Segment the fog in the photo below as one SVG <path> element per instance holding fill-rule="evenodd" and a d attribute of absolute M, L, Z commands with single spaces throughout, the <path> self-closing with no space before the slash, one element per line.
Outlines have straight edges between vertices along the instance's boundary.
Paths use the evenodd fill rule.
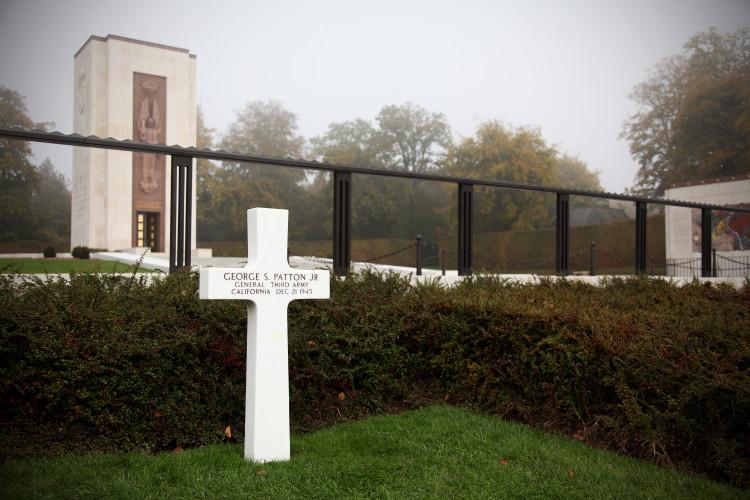
<path fill-rule="evenodd" d="M 471 136 L 481 122 L 496 119 L 514 125 L 538 127 L 546 140 L 561 152 L 576 156 L 600 173 L 605 191 L 620 192 L 632 185 L 638 165 L 631 159 L 626 141 L 619 139 L 623 121 L 636 110 L 627 95 L 663 57 L 678 53 L 690 36 L 715 25 L 723 34 L 750 25 L 750 3 L 746 0 L 639 0 L 624 2 L 538 0 L 524 1 L 460 0 L 296 1 L 200 2 L 189 0 L 179 2 L 58 0 L 0 1 L 0 84 L 24 94 L 33 121 L 55 121 L 55 129 L 71 134 L 73 110 L 73 56 L 91 35 L 118 35 L 187 49 L 197 56 L 197 94 L 207 125 L 223 133 L 248 101 L 275 99 L 298 116 L 299 131 L 306 139 L 326 133 L 327 124 L 360 118 L 373 120 L 382 106 L 410 101 L 432 112 L 443 113 L 457 138 Z M 72 148 L 65 146 L 35 144 L 35 162 L 48 157 L 65 176 L 71 176 Z"/>

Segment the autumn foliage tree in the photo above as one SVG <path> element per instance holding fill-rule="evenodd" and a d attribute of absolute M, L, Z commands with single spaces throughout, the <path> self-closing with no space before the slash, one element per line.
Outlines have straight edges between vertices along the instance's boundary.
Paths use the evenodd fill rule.
<path fill-rule="evenodd" d="M 408 101 L 402 105 L 383 106 L 377 116 L 374 123 L 364 119 L 330 124 L 326 134 L 312 139 L 313 151 L 317 157 L 326 162 L 414 172 L 440 171 L 446 152 L 451 143 L 450 128 L 442 114 L 430 112 Z M 357 238 L 411 238 L 419 234 L 432 241 L 436 240 L 438 228 L 445 225 L 442 208 L 445 204 L 445 193 L 436 186 L 416 181 L 408 181 L 372 176 L 356 176 L 352 181 L 354 193 L 352 200 L 352 233 Z"/>
<path fill-rule="evenodd" d="M 405 195 L 402 184 L 389 183 L 387 178 L 380 177 L 353 176 L 352 183 L 354 194 L 351 199 L 353 216 L 352 231 L 355 237 L 366 237 L 373 238 L 390 236 L 386 231 L 393 228 L 394 223 L 399 220 L 399 211 L 398 200 Z M 379 168 L 385 168 L 384 155 L 379 148 L 378 131 L 370 121 L 359 118 L 352 121 L 329 124 L 326 134 L 311 139 L 314 155 L 327 163 Z M 317 185 L 319 193 L 331 193 L 330 175 L 326 174 Z M 332 232 L 332 207 L 329 201 L 325 221 L 327 233 Z M 389 220 L 389 224 L 382 223 Z"/>
<path fill-rule="evenodd" d="M 526 127 L 513 127 L 497 121 L 488 121 L 479 126 L 474 137 L 467 138 L 448 152 L 446 172 L 454 175 L 550 186 L 559 184 L 556 174 L 557 151 L 546 143 L 538 129 Z M 475 231 L 482 232 L 537 229 L 544 226 L 549 220 L 549 195 L 530 191 L 500 189 L 492 187 L 475 187 L 475 205 L 479 215 L 475 220 Z"/>
<path fill-rule="evenodd" d="M 314 155 L 327 163 L 383 168 L 385 167 L 378 150 L 376 137 L 377 133 L 371 122 L 357 117 L 357 120 L 329 124 L 326 134 L 310 139 Z"/>
<path fill-rule="evenodd" d="M 579 158 L 565 154 L 558 158 L 555 171 L 558 181 L 558 186 L 568 189 L 577 189 L 591 191 L 603 191 L 601 184 L 599 171 L 591 171 L 586 163 Z"/>
<path fill-rule="evenodd" d="M 579 158 L 565 154 L 557 158 L 555 173 L 558 181 L 556 185 L 568 189 L 575 189 L 587 191 L 602 192 L 603 190 L 600 179 L 600 172 L 595 170 L 590 170 L 587 164 Z M 572 196 L 570 199 L 570 207 L 592 206 L 602 203 L 602 199 L 582 196 Z"/>
<path fill-rule="evenodd" d="M 673 167 L 666 177 L 667 182 L 672 182 L 713 177 L 721 177 L 750 172 L 750 74 L 733 73 L 716 81 L 707 77 L 696 80 L 687 91 L 679 113 L 675 120 L 675 128 L 671 161 Z"/>
<path fill-rule="evenodd" d="M 408 101 L 403 105 L 394 105 L 384 106 L 377 116 L 378 130 L 374 137 L 377 142 L 377 150 L 384 163 L 388 168 L 404 170 L 414 172 L 423 172 L 439 168 L 447 150 L 452 142 L 450 127 L 445 120 L 445 116 L 439 113 L 432 113 Z"/>
<path fill-rule="evenodd" d="M 372 122 L 362 118 L 330 124 L 325 134 L 311 139 L 309 152 L 313 158 L 326 163 L 412 172 L 432 172 L 479 178 L 488 178 L 535 185 L 556 186 L 601 191 L 598 172 L 591 172 L 579 158 L 560 154 L 542 138 L 541 130 L 529 127 L 514 127 L 495 121 L 482 124 L 474 137 L 453 145 L 449 126 L 442 114 L 429 112 L 411 102 L 401 105 L 384 106 Z M 311 173 L 280 167 L 226 162 L 219 166 L 208 163 L 198 168 L 199 234 L 201 241 L 241 241 L 244 237 L 244 211 L 255 205 L 290 209 L 290 239 L 330 239 L 332 232 L 332 175 L 324 172 Z M 384 176 L 355 174 L 352 178 L 352 237 L 361 239 L 380 238 L 412 239 L 419 233 L 425 243 L 437 243 L 439 237 L 454 234 L 456 219 L 455 186 L 436 182 L 389 178 Z M 223 138 L 215 143 L 222 149 L 253 155 L 297 158 L 303 155 L 304 140 L 297 134 L 296 116 L 274 101 L 249 103 Z M 528 191 L 477 187 L 476 207 L 481 215 L 474 229 L 478 232 L 539 229 L 550 224 L 554 210 L 554 196 Z M 199 117 L 199 148 L 212 144 L 212 134 Z"/>
<path fill-rule="evenodd" d="M 722 35 L 714 28 L 694 35 L 685 45 L 683 54 L 666 57 L 652 69 L 648 79 L 634 87 L 630 97 L 639 105 L 639 110 L 625 122 L 621 136 L 629 141 L 631 154 L 640 166 L 635 179 L 634 192 L 649 196 L 661 196 L 668 183 L 700 178 L 725 176 L 748 171 L 748 144 L 750 140 L 750 106 L 747 99 L 750 94 L 750 37 L 748 28 L 739 29 L 735 33 Z"/>
<path fill-rule="evenodd" d="M 245 238 L 247 209 L 255 207 L 282 208 L 290 209 L 290 233 L 294 238 L 300 232 L 301 222 L 296 214 L 303 212 L 301 204 L 304 200 L 302 183 L 306 180 L 304 171 L 270 164 L 264 165 L 236 162 L 223 162 L 220 167 L 206 167 L 211 169 L 210 193 L 201 193 L 209 202 L 201 209 L 204 215 L 210 210 L 214 226 L 208 235 L 201 226 L 197 230 L 211 241 L 241 241 Z M 249 102 L 238 114 L 227 132 L 218 143 L 218 147 L 226 151 L 255 156 L 301 158 L 305 139 L 297 133 L 297 116 L 275 100 Z"/>

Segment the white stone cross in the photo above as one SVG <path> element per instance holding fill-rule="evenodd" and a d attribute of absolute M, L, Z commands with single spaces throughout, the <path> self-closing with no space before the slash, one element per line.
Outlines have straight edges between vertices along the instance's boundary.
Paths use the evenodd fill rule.
<path fill-rule="evenodd" d="M 315 271 L 292 269 L 287 262 L 288 210 L 257 208 L 247 211 L 248 229 L 248 262 L 244 268 L 200 268 L 199 295 L 201 299 L 238 299 L 246 301 L 248 313 L 245 436 L 244 458 L 255 462 L 284 461 L 290 458 L 289 389 L 287 320 L 287 310 L 289 302 L 296 299 L 324 299 L 330 297 L 330 275 L 328 271 Z"/>

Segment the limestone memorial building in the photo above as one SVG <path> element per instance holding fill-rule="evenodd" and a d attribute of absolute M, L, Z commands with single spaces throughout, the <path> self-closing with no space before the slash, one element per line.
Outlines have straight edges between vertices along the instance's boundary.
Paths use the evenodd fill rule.
<path fill-rule="evenodd" d="M 750 173 L 719 178 L 696 180 L 670 184 L 665 191 L 665 199 L 750 208 Z M 701 210 L 671 206 L 665 206 L 666 239 L 666 256 L 668 262 L 678 260 L 685 261 L 687 266 L 691 268 L 693 276 L 700 276 L 701 238 Z M 711 238 L 712 248 L 719 256 L 742 265 L 738 260 L 750 258 L 750 215 L 742 213 L 713 210 L 711 220 Z"/>
<path fill-rule="evenodd" d="M 184 49 L 110 35 L 105 38 L 92 35 L 74 56 L 74 132 L 81 135 L 175 145 L 187 147 L 196 145 L 196 57 Z M 153 252 L 166 252 L 169 248 L 170 187 L 169 156 L 92 148 L 73 148 L 71 245 L 111 250 L 149 249 Z M 191 249 L 195 249 L 195 203 L 193 203 Z M 195 168 L 192 181 L 195 187 Z"/>

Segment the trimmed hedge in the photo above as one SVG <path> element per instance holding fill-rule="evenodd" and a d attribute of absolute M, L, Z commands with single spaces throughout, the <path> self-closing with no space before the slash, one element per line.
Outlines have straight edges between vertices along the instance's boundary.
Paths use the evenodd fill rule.
<path fill-rule="evenodd" d="M 600 288 L 562 280 L 532 286 L 485 278 L 472 278 L 449 290 L 433 282 L 412 287 L 404 277 L 366 272 L 331 281 L 331 300 L 292 302 L 289 309 L 290 399 L 293 432 L 302 432 L 367 415 L 400 410 L 442 400 L 567 434 L 661 464 L 707 473 L 716 478 L 743 486 L 750 484 L 750 383 L 747 372 L 750 359 L 750 290 L 695 284 L 680 288 L 663 281 L 644 278 L 613 279 Z M 73 274 L 70 283 L 33 281 L 16 287 L 11 276 L 0 276 L 0 359 L 0 456 L 50 455 L 69 451 L 155 451 L 224 441 L 226 425 L 241 439 L 243 433 L 246 308 L 238 301 L 199 301 L 195 274 L 177 273 L 147 286 L 138 275 L 125 279 L 107 275 Z"/>
<path fill-rule="evenodd" d="M 492 280 L 470 280 L 450 291 L 442 305 L 433 302 L 410 335 L 418 341 L 414 351 L 423 353 L 432 368 L 432 375 L 443 383 L 447 400 L 569 434 L 667 466 L 680 465 L 747 486 L 750 475 L 750 452 L 748 448 L 750 413 L 750 378 L 747 371 L 750 354 L 750 291 L 696 284 L 680 288 L 659 279 L 613 279 L 603 288 L 565 281 L 549 282 L 533 287 Z"/>
<path fill-rule="evenodd" d="M 85 246 L 75 246 L 71 251 L 72 257 L 79 259 L 90 259 L 90 249 Z"/>
<path fill-rule="evenodd" d="M 475 234 L 473 243 L 475 268 L 496 272 L 530 272 L 541 273 L 554 271 L 555 227 L 546 229 Z M 590 241 L 596 242 L 596 264 L 599 274 L 612 273 L 612 269 L 623 269 L 631 273 L 635 265 L 635 221 L 631 219 L 612 223 L 573 227 L 570 228 L 570 260 L 569 265 L 571 271 L 588 271 L 590 266 Z M 665 229 L 664 214 L 649 216 L 647 224 L 647 257 L 663 265 L 666 259 Z M 439 246 L 451 252 L 455 253 L 457 247 L 456 236 L 440 237 Z"/>
<path fill-rule="evenodd" d="M 41 241 L 29 241 L 25 240 L 21 241 L 0 241 L 0 254 L 36 253 L 43 253 L 44 249 L 49 246 L 54 246 L 55 248 L 70 249 L 70 243 L 69 238 L 50 238 L 49 240 Z"/>
<path fill-rule="evenodd" d="M 46 438 L 53 449 L 59 444 L 62 450 L 87 448 L 122 451 L 139 449 L 153 451 L 173 446 L 215 441 L 221 433 L 214 422 L 233 419 L 240 414 L 244 393 L 234 372 L 242 370 L 228 363 L 222 342 L 226 336 L 239 337 L 241 318 L 230 304 L 217 301 L 205 302 L 195 299 L 195 282 L 191 276 L 175 276 L 146 287 L 140 276 L 121 281 L 109 275 L 73 274 L 70 283 L 59 281 L 47 284 L 35 280 L 14 290 L 8 278 L 3 279 L 2 300 L 7 306 L 0 320 L 0 354 L 3 358 L 1 404 L 4 437 L 17 447 L 17 439 L 29 440 L 29 429 L 38 429 L 43 442 L 35 443 L 41 449 Z"/>

